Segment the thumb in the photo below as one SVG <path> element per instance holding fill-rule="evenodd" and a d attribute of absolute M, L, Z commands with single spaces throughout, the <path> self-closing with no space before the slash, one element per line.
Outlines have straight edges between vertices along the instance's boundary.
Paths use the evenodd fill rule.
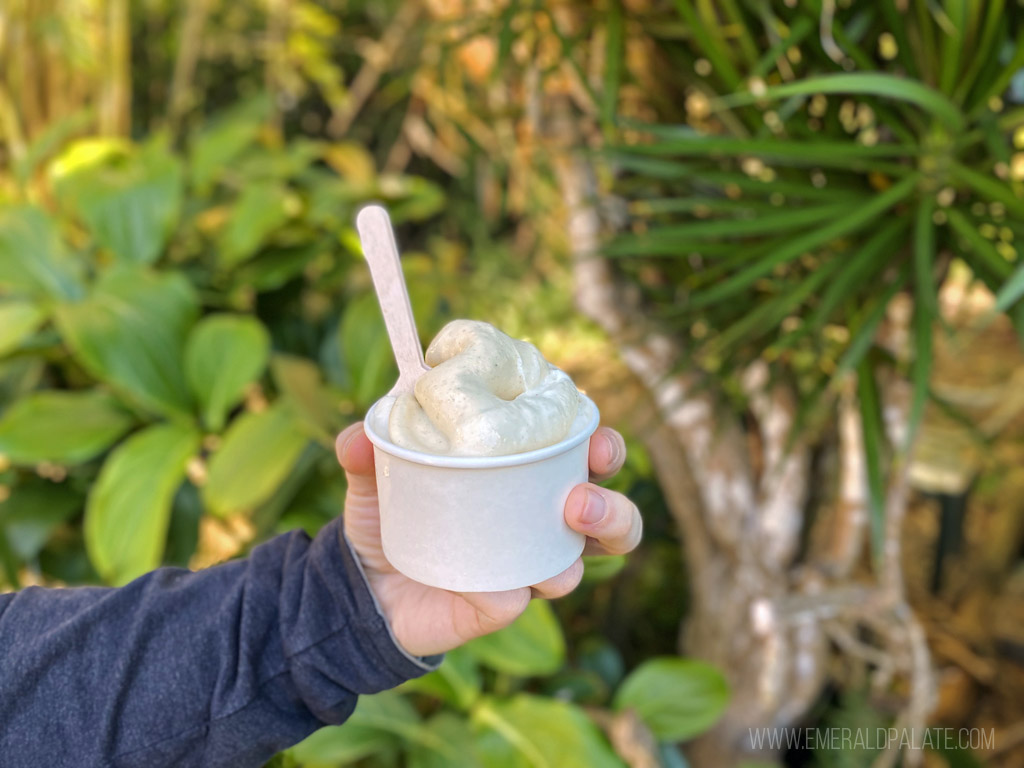
<path fill-rule="evenodd" d="M 341 432 L 336 440 L 336 454 L 341 467 L 346 471 L 349 493 L 361 498 L 368 497 L 375 499 L 377 494 L 374 461 L 373 447 L 364 432 L 362 421 L 351 425 Z"/>

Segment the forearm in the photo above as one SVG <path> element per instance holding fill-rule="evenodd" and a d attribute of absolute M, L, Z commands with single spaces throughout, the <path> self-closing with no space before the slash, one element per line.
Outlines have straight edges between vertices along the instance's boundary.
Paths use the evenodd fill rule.
<path fill-rule="evenodd" d="M 204 766 L 260 766 L 276 752 L 296 742 L 326 723 L 340 723 L 351 713 L 358 695 L 392 687 L 429 669 L 406 655 L 392 642 L 354 558 L 340 539 L 338 520 L 311 542 L 301 531 L 281 536 L 255 549 L 249 558 L 194 573 L 178 569 L 160 569 L 118 589 L 88 588 L 57 590 L 30 589 L 0 597 L 0 752 L 5 766 Z"/>

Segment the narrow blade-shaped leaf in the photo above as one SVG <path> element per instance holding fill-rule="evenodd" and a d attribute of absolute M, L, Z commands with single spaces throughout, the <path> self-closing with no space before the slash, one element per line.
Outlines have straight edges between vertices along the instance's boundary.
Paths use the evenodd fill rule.
<path fill-rule="evenodd" d="M 707 306 L 742 291 L 760 278 L 770 273 L 775 267 L 864 226 L 911 194 L 919 179 L 914 175 L 904 179 L 870 201 L 834 222 L 795 238 L 771 253 L 761 258 L 754 264 L 695 297 L 691 303 L 695 306 Z"/>

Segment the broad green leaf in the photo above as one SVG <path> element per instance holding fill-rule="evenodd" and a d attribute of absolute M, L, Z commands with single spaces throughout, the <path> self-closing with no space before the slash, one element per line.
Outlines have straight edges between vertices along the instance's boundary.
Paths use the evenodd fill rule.
<path fill-rule="evenodd" d="M 174 493 L 184 478 L 186 463 L 199 449 L 200 435 L 193 427 L 175 424 L 159 424 L 134 435 L 122 444 L 108 457 L 88 498 L 84 527 L 86 547 L 93 565 L 107 582 L 117 585 L 123 584 L 159 566 L 162 557 Z"/>
<path fill-rule="evenodd" d="M 342 429 L 346 422 L 337 406 L 337 398 L 333 397 L 322 379 L 320 368 L 309 359 L 288 354 L 274 354 L 271 359 L 270 368 L 274 383 L 312 433 L 330 441 Z"/>
<path fill-rule="evenodd" d="M 524 613 L 509 626 L 495 633 L 469 641 L 465 648 L 485 665 L 504 673 L 524 677 L 550 674 L 560 668 L 564 662 L 566 649 L 562 630 L 549 603 L 540 600 L 531 602 Z"/>
<path fill-rule="evenodd" d="M 868 359 L 864 357 L 857 367 L 858 379 L 858 397 L 861 415 L 864 449 L 868 480 L 871 540 L 873 557 L 876 564 L 881 562 L 884 543 L 884 517 L 885 475 L 883 467 L 884 433 L 882 423 L 881 404 L 873 368 Z"/>
<path fill-rule="evenodd" d="M 324 727 L 316 731 L 310 736 L 290 749 L 286 753 L 303 768 L 333 768 L 354 764 L 358 761 L 371 756 L 398 750 L 401 742 L 394 734 L 372 727 L 364 726 L 350 720 L 341 725 Z"/>
<path fill-rule="evenodd" d="M 463 711 L 468 710 L 476 701 L 482 690 L 482 678 L 477 660 L 469 651 L 462 647 L 448 652 L 441 666 L 436 670 L 421 677 L 410 680 L 402 685 L 402 690 L 418 692 L 437 697 Z"/>
<path fill-rule="evenodd" d="M 232 167 L 233 161 L 257 140 L 270 107 L 270 100 L 264 95 L 244 101 L 215 117 L 192 139 L 189 162 L 190 174 L 194 185 L 202 192 L 206 193 L 219 174 Z"/>
<path fill-rule="evenodd" d="M 564 701 L 526 694 L 519 694 L 507 700 L 489 699 L 482 701 L 473 712 L 473 720 L 478 732 L 478 750 L 485 768 L 624 768 L 624 764 L 611 748 L 598 728 L 579 707 Z"/>
<path fill-rule="evenodd" d="M 861 94 L 889 98 L 916 105 L 942 121 L 951 132 L 958 133 L 963 129 L 965 118 L 956 105 L 940 92 L 917 81 L 899 77 L 887 73 L 868 72 L 864 73 L 839 73 L 807 78 L 799 81 L 768 87 L 764 93 L 756 95 L 750 92 L 736 93 L 719 99 L 721 107 L 743 106 L 767 99 L 775 100 L 798 96 L 812 96 L 818 94 Z"/>
<path fill-rule="evenodd" d="M 32 465 L 45 461 L 68 465 L 81 463 L 97 455 L 111 445 L 131 427 L 133 420 L 112 395 L 98 390 L 81 391 L 40 391 L 31 393 L 15 401 L 0 419 L 0 453 L 15 464 Z"/>
<path fill-rule="evenodd" d="M 131 151 L 127 156 L 102 158 L 95 163 L 81 163 L 71 172 L 58 175 L 55 185 L 58 197 L 80 216 L 98 243 L 111 251 L 119 263 L 151 264 L 159 258 L 178 221 L 182 202 L 183 174 L 180 161 L 164 147 L 154 142 L 138 150 Z"/>
<path fill-rule="evenodd" d="M 408 749 L 418 746 L 448 756 L 457 756 L 454 749 L 445 739 L 444 731 L 427 727 L 411 703 L 394 690 L 370 695 L 360 696 L 355 711 L 343 725 L 322 729 L 287 752 L 305 768 L 334 768 L 339 765 L 345 765 L 381 751 L 388 751 L 400 745 Z"/>
<path fill-rule="evenodd" d="M 689 739 L 709 729 L 725 711 L 730 697 L 729 687 L 721 672 L 715 667 L 699 660 L 670 657 L 661 657 L 645 661 L 626 677 L 613 699 L 615 710 L 633 709 L 657 738 L 663 741 L 679 741 Z"/>
<path fill-rule="evenodd" d="M 210 460 L 207 482 L 203 489 L 203 499 L 210 512 L 222 516 L 251 510 L 268 499 L 287 477 L 306 444 L 308 437 L 290 411 L 279 403 L 259 413 L 245 413 L 234 420 L 229 427 L 220 446 Z"/>
<path fill-rule="evenodd" d="M 448 711 L 442 711 L 428 720 L 424 725 L 425 729 L 445 744 L 445 750 L 434 749 L 417 743 L 413 744 L 407 754 L 407 768 L 480 768 L 482 764 L 476 754 L 474 734 L 468 720 Z"/>
<path fill-rule="evenodd" d="M 81 268 L 68 252 L 51 217 L 38 208 L 27 206 L 0 206 L 0 290 L 58 299 L 77 299 L 83 294 Z"/>
<path fill-rule="evenodd" d="M 588 556 L 583 558 L 585 566 L 583 580 L 589 582 L 596 582 L 605 581 L 617 575 L 624 567 L 626 563 L 625 555 L 598 555 L 596 556 Z"/>
<path fill-rule="evenodd" d="M 29 481 L 19 483 L 4 502 L 0 503 L 0 527 L 5 530 L 8 544 L 13 553 L 25 562 L 35 558 L 45 545 L 56 528 L 67 520 L 82 507 L 84 499 L 69 488 L 67 483 L 59 484 L 43 481 Z"/>
<path fill-rule="evenodd" d="M 161 274 L 138 268 L 118 268 L 102 275 L 86 301 L 58 306 L 56 315 L 58 327 L 74 355 L 91 374 L 129 396 L 148 411 L 161 414 L 184 414 L 190 411 L 191 400 L 185 380 L 182 362 L 186 334 L 198 315 L 197 300 L 192 288 L 183 275 L 177 273 Z"/>
<path fill-rule="evenodd" d="M 275 182 L 258 182 L 245 185 L 231 212 L 229 219 L 218 240 L 218 260 L 221 267 L 230 268 L 252 257 L 270 236 L 288 220 L 287 188 Z"/>
<path fill-rule="evenodd" d="M 349 382 L 350 392 L 359 407 L 365 407 L 387 392 L 397 378 L 397 369 L 378 304 L 373 294 L 364 294 L 349 302 L 341 319 L 339 338 Z"/>
<path fill-rule="evenodd" d="M 240 402 L 246 387 L 263 373 L 268 359 L 270 343 L 269 335 L 263 325 L 253 316 L 213 315 L 203 319 L 193 328 L 186 344 L 184 357 L 186 377 L 191 391 L 200 405 L 204 425 L 209 429 L 218 432 L 223 428 L 228 411 Z"/>
<path fill-rule="evenodd" d="M 18 348 L 22 341 L 36 330 L 42 323 L 45 318 L 45 314 L 39 306 L 32 302 L 17 300 L 9 300 L 0 303 L 0 357 Z"/>

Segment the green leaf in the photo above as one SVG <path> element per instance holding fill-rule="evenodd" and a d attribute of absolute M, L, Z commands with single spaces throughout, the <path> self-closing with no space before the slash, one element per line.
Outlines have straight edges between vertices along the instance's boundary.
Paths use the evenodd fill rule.
<path fill-rule="evenodd" d="M 471 641 L 464 647 L 485 665 L 504 673 L 525 677 L 549 674 L 559 669 L 565 661 L 565 640 L 560 626 L 549 603 L 537 600 L 531 602 L 524 613 L 509 626 L 495 633 Z"/>
<path fill-rule="evenodd" d="M 473 721 L 479 732 L 478 747 L 485 768 L 623 768 L 624 764 L 607 743 L 597 727 L 580 708 L 567 702 L 526 694 L 519 694 L 507 700 L 486 699 L 474 710 Z"/>
<path fill-rule="evenodd" d="M 111 445 L 131 427 L 133 419 L 110 394 L 97 390 L 82 391 L 38 391 L 16 400 L 0 419 L 0 453 L 18 465 L 32 465 L 45 461 L 66 465 L 81 463 L 97 455 Z"/>
<path fill-rule="evenodd" d="M 661 657 L 647 660 L 628 675 L 616 693 L 613 704 L 615 710 L 633 709 L 660 741 L 679 741 L 689 739 L 709 729 L 725 711 L 730 698 L 729 687 L 721 672 L 714 666 L 698 660 L 673 657 Z"/>
<path fill-rule="evenodd" d="M 882 424 L 881 405 L 872 365 L 868 359 L 864 357 L 858 365 L 858 398 L 860 407 L 866 465 L 868 480 L 872 549 L 873 557 L 876 564 L 881 562 L 884 543 L 884 505 L 885 485 L 883 466 L 884 433 Z"/>
<path fill-rule="evenodd" d="M 600 107 L 602 124 L 608 129 L 613 125 L 617 112 L 618 99 L 622 75 L 624 55 L 624 27 L 623 10 L 619 0 L 611 0 L 606 18 L 605 33 L 605 67 Z"/>
<path fill-rule="evenodd" d="M 159 566 L 162 558 L 174 493 L 184 478 L 186 465 L 199 448 L 200 436 L 193 427 L 174 424 L 163 424 L 150 427 L 134 435 L 117 448 L 106 461 L 88 498 L 84 527 L 86 547 L 93 565 L 107 582 L 117 585 L 123 584 Z"/>
<path fill-rule="evenodd" d="M 474 735 L 469 723 L 466 719 L 448 711 L 442 711 L 428 720 L 424 726 L 427 731 L 445 744 L 446 749 L 442 751 L 414 743 L 408 751 L 406 768 L 480 768 L 482 764 L 476 754 Z"/>
<path fill-rule="evenodd" d="M 77 359 L 91 374 L 122 392 L 149 411 L 160 414 L 187 414 L 190 410 L 191 401 L 183 372 L 182 358 L 186 336 L 198 313 L 197 300 L 192 288 L 183 275 L 178 273 L 160 274 L 137 268 L 119 268 L 103 274 L 86 301 L 58 306 L 56 315 L 57 323 L 63 337 Z"/>
<path fill-rule="evenodd" d="M 203 319 L 192 330 L 185 348 L 185 373 L 191 391 L 200 404 L 204 426 L 218 432 L 223 428 L 228 411 L 240 402 L 246 387 L 263 373 L 269 356 L 270 338 L 265 328 L 254 316 L 214 315 Z"/>
<path fill-rule="evenodd" d="M 914 175 L 902 180 L 867 203 L 850 211 L 847 215 L 820 228 L 794 238 L 762 258 L 749 267 L 693 297 L 691 307 L 708 306 L 738 293 L 772 271 L 775 267 L 860 228 L 875 220 L 885 212 L 911 194 L 919 179 Z"/>
<path fill-rule="evenodd" d="M 395 691 L 386 691 L 378 694 L 361 696 L 351 717 L 341 726 L 324 728 L 289 750 L 288 754 L 305 768 L 335 768 L 384 751 L 389 751 L 400 745 L 408 749 L 426 749 L 452 759 L 459 757 L 455 747 L 446 740 L 446 729 L 431 728 L 424 724 L 412 704 Z"/>
<path fill-rule="evenodd" d="M 373 294 L 364 294 L 349 302 L 341 319 L 339 338 L 347 372 L 351 394 L 360 407 L 366 407 L 389 390 L 397 377 L 397 369 L 378 304 Z"/>
<path fill-rule="evenodd" d="M 248 183 L 243 189 L 218 240 L 218 260 L 221 267 L 229 268 L 239 264 L 255 254 L 268 238 L 288 220 L 289 216 L 286 203 L 288 194 L 287 188 L 275 182 Z"/>
<path fill-rule="evenodd" d="M 267 500 L 285 480 L 308 441 L 308 437 L 289 410 L 279 403 L 259 413 L 245 413 L 234 420 L 226 433 L 222 444 L 210 460 L 207 482 L 203 489 L 203 500 L 211 513 L 222 516 L 251 510 Z"/>
<path fill-rule="evenodd" d="M 43 310 L 34 303 L 28 301 L 14 300 L 8 300 L 0 303 L 0 357 L 18 348 L 23 340 L 34 332 L 42 323 L 45 318 Z"/>
<path fill-rule="evenodd" d="M 585 566 L 583 580 L 587 582 L 601 582 L 612 578 L 622 570 L 626 563 L 625 555 L 596 555 L 583 558 Z"/>
<path fill-rule="evenodd" d="M 215 117 L 192 139 L 189 163 L 190 174 L 196 187 L 205 194 L 219 175 L 232 167 L 233 162 L 250 146 L 256 142 L 270 109 L 270 99 L 262 94 L 257 97 L 244 101 Z"/>
<path fill-rule="evenodd" d="M 482 678 L 476 658 L 463 647 L 448 651 L 440 668 L 421 677 L 407 681 L 400 688 L 404 691 L 414 691 L 436 697 L 463 711 L 468 710 L 478 698 L 482 690 Z"/>
<path fill-rule="evenodd" d="M 340 726 L 329 726 L 318 730 L 304 740 L 287 751 L 288 755 L 304 768 L 336 768 L 341 765 L 349 765 L 367 757 L 397 750 L 401 742 L 394 734 L 373 727 L 362 725 L 351 719 Z"/>
<path fill-rule="evenodd" d="M 158 259 L 177 224 L 182 203 L 183 175 L 180 161 L 159 143 L 153 142 L 141 149 L 120 157 L 98 157 L 95 162 L 77 164 L 74 170 L 57 178 L 55 186 L 58 197 L 79 215 L 99 244 L 110 250 L 118 261 L 127 264 L 152 264 Z"/>
<path fill-rule="evenodd" d="M 932 217 L 935 198 L 927 197 L 919 205 L 916 212 L 913 249 L 915 298 L 913 322 L 915 339 L 911 379 L 913 392 L 907 434 L 908 448 L 914 439 L 923 414 L 929 391 L 929 382 L 932 366 L 932 327 L 937 314 L 936 297 L 933 270 L 935 255 L 935 233 Z"/>
<path fill-rule="evenodd" d="M 904 265 L 896 277 L 865 311 L 862 320 L 856 328 L 852 339 L 843 355 L 840 359 L 832 376 L 832 381 L 840 381 L 845 373 L 858 366 L 874 342 L 876 330 L 884 316 L 888 305 L 897 292 L 901 290 L 909 275 L 909 265 Z"/>
<path fill-rule="evenodd" d="M 81 268 L 68 252 L 51 217 L 38 208 L 27 206 L 0 206 L 0 290 L 59 299 L 77 299 L 83 294 Z"/>
<path fill-rule="evenodd" d="M 302 357 L 277 353 L 272 356 L 270 366 L 273 380 L 278 389 L 293 407 L 311 433 L 329 441 L 345 426 L 346 422 L 337 406 L 337 398 L 332 396 L 322 379 L 320 369 L 314 362 Z"/>
<path fill-rule="evenodd" d="M 1024 296 L 1024 263 L 1022 263 L 1004 283 L 996 295 L 994 307 L 990 310 L 994 313 L 999 313 L 1006 312 Z"/>
<path fill-rule="evenodd" d="M 1019 216 L 1024 216 L 1024 199 L 1017 196 L 1012 188 L 989 176 L 957 163 L 951 163 L 950 172 L 954 180 L 969 187 L 983 197 L 1003 203 L 1008 211 Z"/>
<path fill-rule="evenodd" d="M 15 486 L 7 500 L 0 504 L 0 528 L 5 529 L 8 543 L 13 553 L 24 562 L 34 559 L 43 548 L 56 528 L 66 521 L 82 507 L 84 499 L 64 484 L 28 480 Z"/>
<path fill-rule="evenodd" d="M 885 73 L 869 72 L 865 73 L 839 73 L 807 78 L 799 81 L 768 87 L 764 93 L 756 95 L 750 92 L 736 93 L 719 99 L 718 104 L 723 107 L 743 106 L 766 100 L 777 100 L 797 96 L 812 96 L 818 94 L 861 94 L 888 98 L 916 105 L 940 120 L 953 133 L 962 132 L 966 119 L 956 105 L 940 92 L 919 82 Z"/>

